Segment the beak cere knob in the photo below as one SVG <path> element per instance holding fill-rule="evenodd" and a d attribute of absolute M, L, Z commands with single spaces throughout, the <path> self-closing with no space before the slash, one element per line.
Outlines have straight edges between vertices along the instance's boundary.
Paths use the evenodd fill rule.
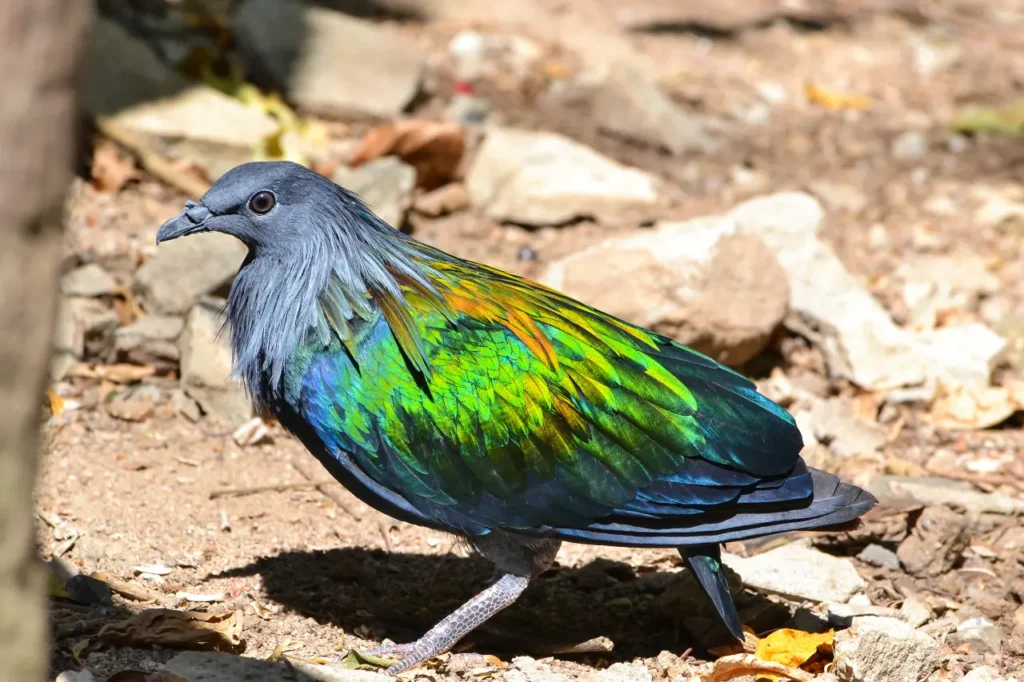
<path fill-rule="evenodd" d="M 157 234 L 157 244 L 191 234 L 208 231 L 206 223 L 214 216 L 206 206 L 189 201 L 184 212 L 163 224 Z"/>
<path fill-rule="evenodd" d="M 199 204 L 196 204 L 188 207 L 184 213 L 188 218 L 191 221 L 196 224 L 201 223 L 212 216 L 209 209 Z"/>

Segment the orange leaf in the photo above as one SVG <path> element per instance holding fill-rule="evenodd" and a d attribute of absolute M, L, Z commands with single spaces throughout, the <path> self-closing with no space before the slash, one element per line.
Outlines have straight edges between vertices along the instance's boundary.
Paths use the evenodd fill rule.
<path fill-rule="evenodd" d="M 102 140 L 95 148 L 93 152 L 91 171 L 92 183 L 97 190 L 102 192 L 113 193 L 119 192 L 128 182 L 139 179 L 139 173 L 132 159 L 122 155 L 118 145 L 108 140 Z"/>
<path fill-rule="evenodd" d="M 850 109 L 862 111 L 868 111 L 871 107 L 871 102 L 867 97 L 849 94 L 819 86 L 808 82 L 805 86 L 805 93 L 808 100 L 829 110 Z"/>
<path fill-rule="evenodd" d="M 415 119 L 375 127 L 366 134 L 351 160 L 351 165 L 355 167 L 382 156 L 394 155 L 415 168 L 417 172 L 417 185 L 428 190 L 441 186 L 454 176 L 465 151 L 465 134 L 463 128 L 457 124 Z"/>
<path fill-rule="evenodd" d="M 756 658 L 766 661 L 778 663 L 791 668 L 802 668 L 814 659 L 819 660 L 823 657 L 831 657 L 833 643 L 835 634 L 833 630 L 818 634 L 789 629 L 779 629 L 758 642 L 755 653 Z M 781 679 L 773 675 L 764 675 L 770 679 Z"/>

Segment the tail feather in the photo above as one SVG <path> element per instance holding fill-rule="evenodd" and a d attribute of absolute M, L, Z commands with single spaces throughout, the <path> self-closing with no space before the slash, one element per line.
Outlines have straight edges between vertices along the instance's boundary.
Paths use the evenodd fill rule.
<path fill-rule="evenodd" d="M 684 547 L 679 548 L 680 553 L 686 561 L 689 568 L 701 585 L 712 604 L 731 634 L 741 642 L 744 638 L 741 622 L 732 599 L 725 574 L 722 568 L 720 546 L 716 544 Z"/>
<path fill-rule="evenodd" d="M 553 535 L 569 541 L 619 546 L 672 547 L 710 545 L 790 531 L 823 528 L 847 522 L 859 517 L 876 504 L 875 498 L 859 487 L 842 482 L 832 474 L 809 468 L 813 483 L 813 496 L 795 503 L 790 501 L 770 502 L 762 492 L 756 493 L 760 503 L 745 505 L 734 502 L 720 509 L 706 508 L 695 514 L 644 517 L 636 514 L 612 514 L 584 528 L 553 528 Z"/>

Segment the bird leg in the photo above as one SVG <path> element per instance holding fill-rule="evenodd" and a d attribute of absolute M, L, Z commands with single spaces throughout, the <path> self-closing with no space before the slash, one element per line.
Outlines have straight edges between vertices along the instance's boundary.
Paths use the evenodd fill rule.
<path fill-rule="evenodd" d="M 402 659 L 387 669 L 386 674 L 394 676 L 430 658 L 448 651 L 463 637 L 497 613 L 515 602 L 530 582 L 530 576 L 505 573 L 495 583 L 472 598 L 437 624 L 414 643 L 383 646 L 372 650 L 371 655 L 405 655 Z"/>

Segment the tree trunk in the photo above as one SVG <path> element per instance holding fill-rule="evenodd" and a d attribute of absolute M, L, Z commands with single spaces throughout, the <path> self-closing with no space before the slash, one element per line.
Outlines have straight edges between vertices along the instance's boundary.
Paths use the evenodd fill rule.
<path fill-rule="evenodd" d="M 32 493 L 36 469 L 39 426 L 57 292 L 57 269 L 60 257 L 63 201 L 71 175 L 77 115 L 77 83 L 92 0 L 0 0 L 0 73 L 4 82 L 0 96 L 0 677 L 2 681 L 36 682 L 45 676 L 47 661 L 44 579 L 36 560 Z"/>

